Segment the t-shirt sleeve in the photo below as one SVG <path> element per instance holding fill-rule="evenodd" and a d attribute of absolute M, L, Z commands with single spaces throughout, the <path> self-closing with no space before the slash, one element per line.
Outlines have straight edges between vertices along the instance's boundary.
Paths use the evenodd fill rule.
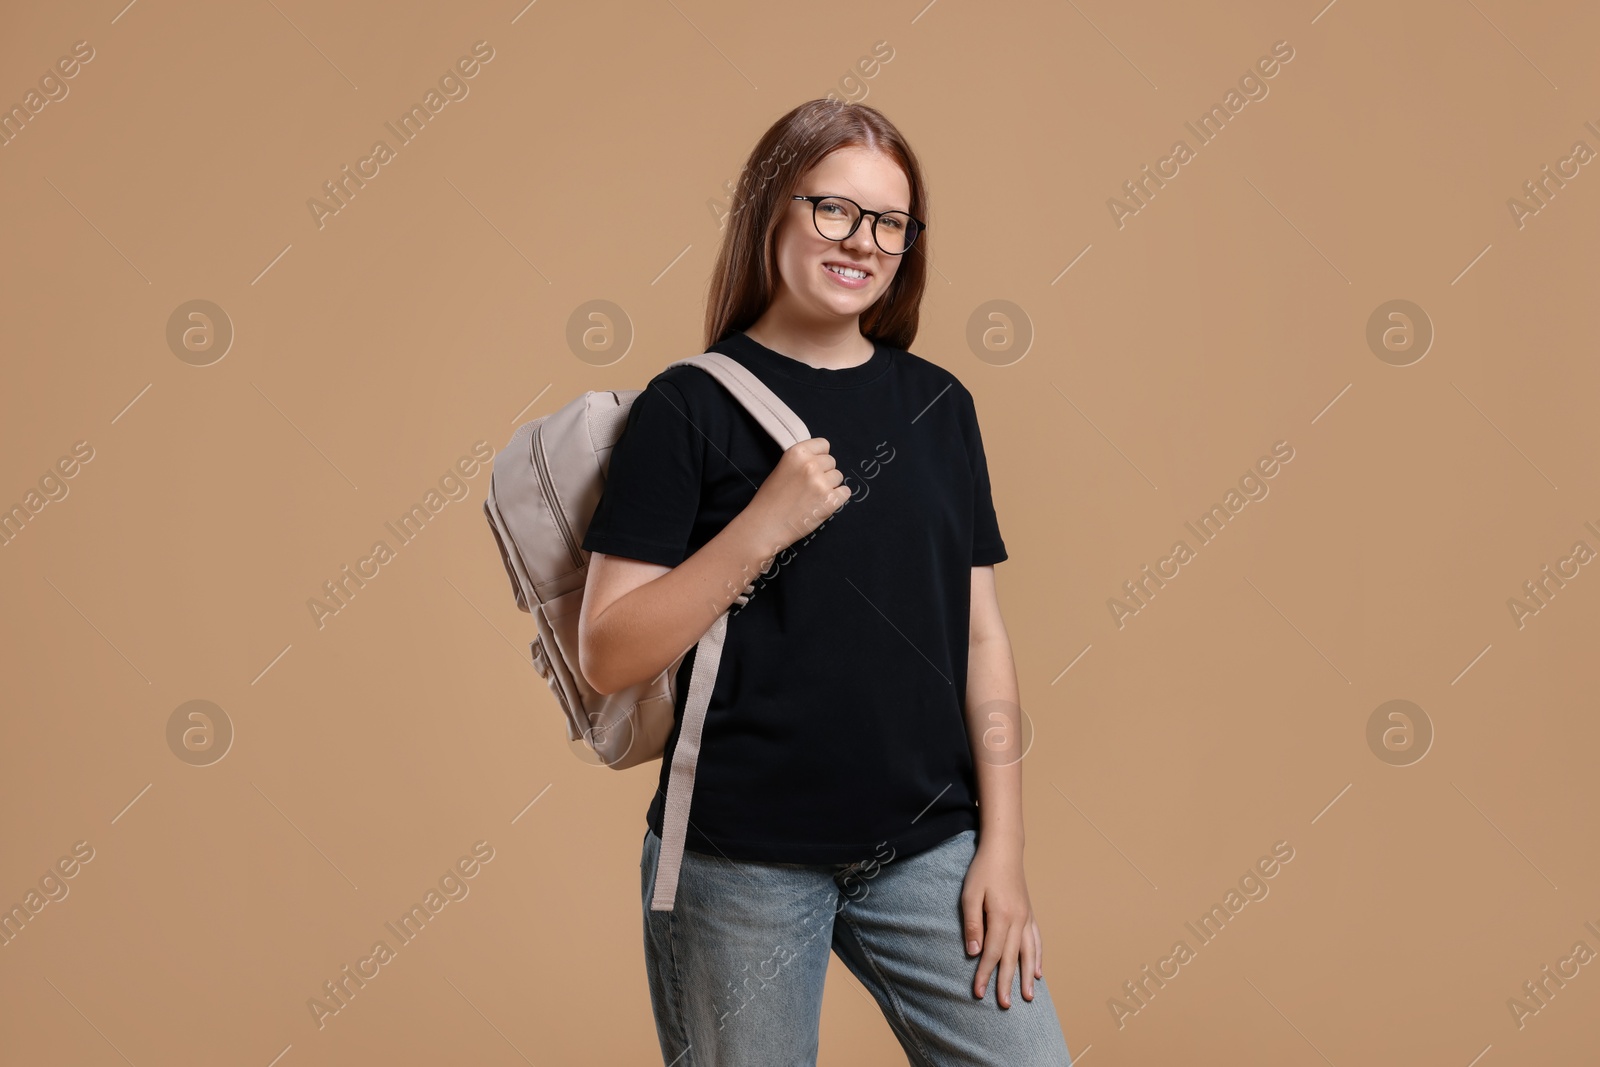
<path fill-rule="evenodd" d="M 688 545 L 698 509 L 704 458 L 703 440 L 690 415 L 690 409 L 678 387 L 658 374 L 633 400 L 623 431 L 613 447 L 602 495 L 582 541 L 582 548 L 675 568 L 688 556 Z"/>
<path fill-rule="evenodd" d="M 967 392 L 968 428 L 967 447 L 973 476 L 974 494 L 973 518 L 974 516 L 972 567 L 990 565 L 1009 559 L 999 527 L 992 496 L 988 469 L 975 407 L 971 394 Z"/>

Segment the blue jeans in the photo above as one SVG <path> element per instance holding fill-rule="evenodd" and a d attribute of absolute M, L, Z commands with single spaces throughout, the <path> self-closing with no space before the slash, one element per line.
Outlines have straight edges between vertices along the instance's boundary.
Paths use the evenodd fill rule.
<path fill-rule="evenodd" d="M 661 839 L 647 827 L 641 855 L 641 896 L 649 987 L 664 1063 L 674 1067 L 810 1067 L 816 1064 L 823 990 L 830 948 L 873 995 L 913 1067 L 1070 1067 L 1070 1057 L 1046 982 L 1036 978 L 1032 1002 L 1022 998 L 1020 964 L 1012 982 L 1011 1008 L 1002 1010 L 996 1001 L 997 965 L 982 1001 L 971 993 L 979 957 L 966 955 L 961 936 L 960 892 L 976 848 L 976 832 L 968 829 L 918 853 L 897 857 L 888 850 L 855 864 L 806 864 L 742 861 L 685 850 L 674 912 L 649 911 Z"/>

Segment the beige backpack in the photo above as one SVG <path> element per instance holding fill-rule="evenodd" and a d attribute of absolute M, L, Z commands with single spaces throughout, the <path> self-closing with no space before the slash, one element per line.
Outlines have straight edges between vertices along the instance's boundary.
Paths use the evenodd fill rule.
<path fill-rule="evenodd" d="M 677 657 L 656 679 L 606 695 L 596 693 L 579 670 L 578 623 L 588 569 L 588 554 L 580 546 L 602 493 L 612 448 L 625 428 L 630 407 L 642 390 L 588 391 L 556 411 L 521 425 L 495 457 L 484 509 L 520 609 L 532 615 L 538 632 L 530 647 L 534 668 L 549 686 L 565 718 L 568 742 L 580 742 L 604 765 L 619 770 L 661 758 L 674 723 L 676 675 L 684 656 Z M 725 609 L 699 641 L 663 811 L 663 832 L 651 910 L 670 911 L 674 904 L 703 722 L 720 662 L 729 614 Z M 668 364 L 697 366 L 717 379 L 785 450 L 810 436 L 803 422 L 747 368 L 725 354 L 709 352 Z M 748 598 L 742 594 L 733 602 L 742 606 Z"/>

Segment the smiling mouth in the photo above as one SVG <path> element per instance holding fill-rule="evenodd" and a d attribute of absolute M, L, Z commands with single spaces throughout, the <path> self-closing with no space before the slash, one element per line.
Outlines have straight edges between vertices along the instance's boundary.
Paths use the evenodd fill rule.
<path fill-rule="evenodd" d="M 846 277 L 857 278 L 857 273 L 845 273 L 845 271 L 858 272 L 862 278 L 870 278 L 872 273 L 864 268 L 842 263 L 826 262 L 823 266 L 827 269 Z"/>

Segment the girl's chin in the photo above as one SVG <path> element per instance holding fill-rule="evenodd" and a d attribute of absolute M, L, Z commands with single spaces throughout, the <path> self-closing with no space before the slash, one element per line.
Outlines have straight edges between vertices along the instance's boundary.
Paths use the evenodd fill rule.
<path fill-rule="evenodd" d="M 824 299 L 831 303 L 841 303 L 864 308 L 874 302 L 880 294 L 876 285 L 854 290 L 831 284 L 824 280 L 822 292 Z"/>

